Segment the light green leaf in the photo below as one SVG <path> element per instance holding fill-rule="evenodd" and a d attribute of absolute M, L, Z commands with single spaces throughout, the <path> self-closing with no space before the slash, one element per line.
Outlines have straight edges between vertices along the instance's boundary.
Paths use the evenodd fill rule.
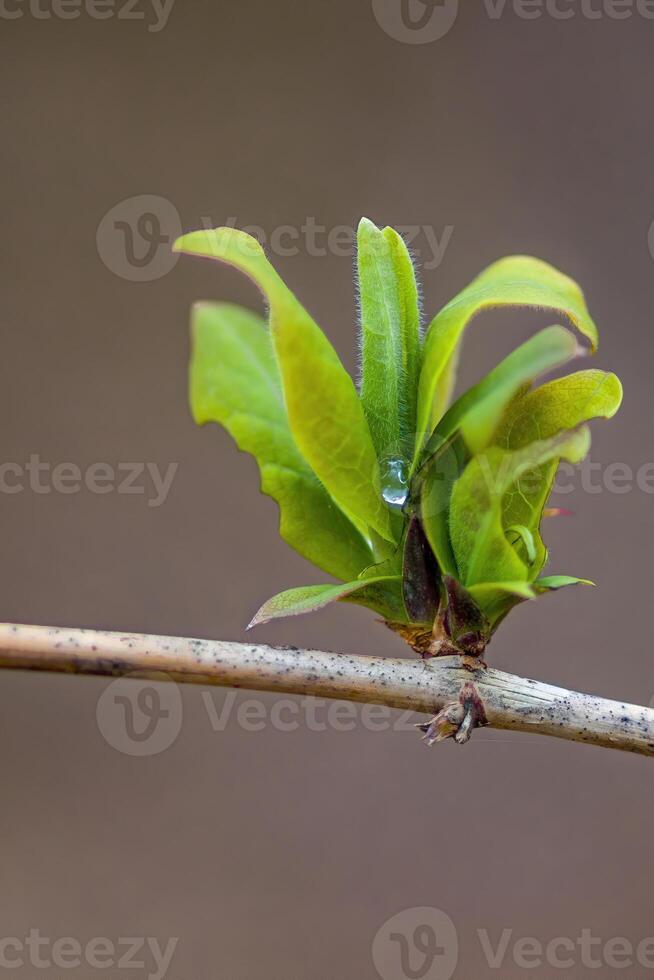
<path fill-rule="evenodd" d="M 532 441 L 548 439 L 597 417 L 611 418 L 617 411 L 622 399 L 622 387 L 616 375 L 597 370 L 586 370 L 549 382 L 518 398 L 512 403 L 504 416 L 495 436 L 496 444 L 506 449 L 517 450 L 529 445 Z M 527 482 L 514 488 L 506 495 L 504 503 L 504 525 L 521 524 L 533 529 L 538 526 L 556 474 L 558 460 L 554 459 L 532 474 Z M 545 554 L 542 544 L 537 542 L 542 567 Z"/>
<path fill-rule="evenodd" d="M 358 232 L 358 270 L 362 352 L 361 399 L 380 462 L 397 458 L 411 463 L 415 433 L 416 404 L 421 352 L 420 347 L 418 293 L 414 270 L 409 253 L 401 236 L 391 228 L 378 229 L 368 218 L 360 221 Z"/>
<path fill-rule="evenodd" d="M 443 308 L 431 323 L 426 336 L 419 385 L 417 430 L 418 438 L 417 451 L 441 417 L 447 405 L 448 392 L 451 387 L 452 364 L 465 328 L 474 316 L 485 310 L 503 306 L 531 307 L 562 312 L 580 332 L 589 339 L 592 350 L 597 347 L 597 331 L 587 309 L 582 292 L 574 281 L 546 263 L 527 256 L 512 256 L 494 263 Z"/>
<path fill-rule="evenodd" d="M 248 626 L 249 629 L 275 619 L 313 612 L 323 608 L 333 602 L 347 598 L 355 598 L 355 593 L 364 591 L 373 585 L 395 581 L 389 577 L 331 585 L 317 585 L 295 588 L 282 592 L 268 600 L 257 612 Z"/>
<path fill-rule="evenodd" d="M 472 455 L 477 454 L 493 441 L 493 436 L 508 405 L 523 386 L 531 384 L 535 378 L 564 364 L 580 353 L 581 349 L 572 333 L 560 326 L 552 326 L 541 331 L 513 351 L 476 385 L 465 392 L 448 410 L 437 426 L 435 436 L 445 440 L 459 428 Z M 429 442 L 424 453 L 429 453 Z"/>
<path fill-rule="evenodd" d="M 520 450 L 509 452 L 493 447 L 483 454 L 472 459 L 453 488 L 450 510 L 450 535 L 460 579 L 466 587 L 489 582 L 527 582 L 537 574 L 519 556 L 516 550 L 506 538 L 507 523 L 503 521 L 503 504 L 505 496 L 523 478 L 545 463 L 563 458 L 575 463 L 584 458 L 589 448 L 590 436 L 586 426 L 572 432 L 564 432 L 550 439 L 532 443 Z M 531 528 L 532 520 L 518 522 Z"/>
<path fill-rule="evenodd" d="M 268 332 L 260 317 L 234 305 L 201 303 L 194 306 L 192 316 L 192 352 L 190 370 L 190 395 L 192 412 L 197 423 L 217 422 L 226 428 L 240 449 L 253 455 L 260 468 L 263 492 L 277 500 L 280 511 L 280 534 L 288 544 L 314 564 L 338 578 L 350 580 L 374 560 L 370 549 L 361 535 L 337 507 L 297 449 L 291 434 L 282 397 L 281 384 Z"/>
<path fill-rule="evenodd" d="M 562 588 L 578 584 L 590 586 L 595 586 L 595 583 L 589 580 L 563 575 L 554 575 L 545 577 L 539 578 L 533 583 L 533 588 L 538 592 L 555 591 Z"/>
<path fill-rule="evenodd" d="M 286 286 L 266 258 L 262 248 L 254 238 L 232 227 L 188 233 L 175 243 L 175 250 L 227 262 L 250 276 L 266 296 L 270 309 L 270 329 L 280 371 L 290 427 L 298 448 L 328 492 L 346 514 L 368 525 L 387 540 L 392 540 L 388 510 L 382 500 L 377 459 L 371 437 L 355 387 L 327 338 Z"/>
<path fill-rule="evenodd" d="M 547 439 L 564 430 L 576 427 L 583 422 L 595 418 L 612 418 L 619 409 L 622 399 L 622 385 L 615 374 L 593 369 L 578 372 L 546 383 L 525 394 L 510 405 L 497 430 L 494 441 L 498 445 L 512 449 L 518 449 L 537 439 Z"/>

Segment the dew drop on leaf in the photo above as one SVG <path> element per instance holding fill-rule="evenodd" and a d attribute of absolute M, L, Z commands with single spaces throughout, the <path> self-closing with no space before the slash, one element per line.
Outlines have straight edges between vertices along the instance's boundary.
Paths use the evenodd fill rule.
<path fill-rule="evenodd" d="M 399 457 L 386 457 L 381 463 L 381 476 L 382 496 L 387 505 L 396 510 L 401 510 L 406 502 L 408 495 L 407 466 L 405 461 Z"/>

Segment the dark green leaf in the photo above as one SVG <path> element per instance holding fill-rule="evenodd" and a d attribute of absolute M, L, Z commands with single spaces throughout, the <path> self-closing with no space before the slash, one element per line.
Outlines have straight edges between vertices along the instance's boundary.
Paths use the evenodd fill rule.
<path fill-rule="evenodd" d="M 536 598 L 537 594 L 531 586 L 525 582 L 504 582 L 502 583 L 485 583 L 469 587 L 469 591 L 487 617 L 493 631 L 509 610 L 522 601 Z"/>
<path fill-rule="evenodd" d="M 363 218 L 358 228 L 358 269 L 362 354 L 361 399 L 380 462 L 402 460 L 407 466 L 412 458 L 415 430 L 417 388 L 420 365 L 420 347 L 418 294 L 413 265 L 403 239 L 391 228 L 378 229 L 370 220 Z"/>

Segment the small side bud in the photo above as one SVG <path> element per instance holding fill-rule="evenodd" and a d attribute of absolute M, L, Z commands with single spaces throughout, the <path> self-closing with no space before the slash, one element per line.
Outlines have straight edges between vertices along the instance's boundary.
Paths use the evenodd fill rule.
<path fill-rule="evenodd" d="M 428 746 L 452 737 L 457 744 L 464 744 L 469 741 L 475 728 L 487 726 L 488 722 L 483 702 L 475 685 L 471 682 L 466 682 L 461 689 L 458 701 L 454 702 L 448 702 L 430 722 L 416 725 L 423 733 L 423 740 Z"/>
<path fill-rule="evenodd" d="M 468 656 L 479 657 L 483 654 L 489 638 L 490 628 L 487 618 L 466 589 L 453 577 L 445 575 L 443 580 L 446 594 L 446 607 L 444 611 L 443 622 L 445 633 L 460 652 Z"/>

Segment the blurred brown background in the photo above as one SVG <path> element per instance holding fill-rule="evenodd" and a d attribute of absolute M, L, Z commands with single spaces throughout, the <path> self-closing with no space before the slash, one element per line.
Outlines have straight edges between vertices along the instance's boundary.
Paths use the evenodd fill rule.
<path fill-rule="evenodd" d="M 21 467 L 38 454 L 46 488 L 0 493 L 2 619 L 241 639 L 244 625 L 264 598 L 281 589 L 320 578 L 277 537 L 275 505 L 259 495 L 256 468 L 217 427 L 195 429 L 187 408 L 188 309 L 194 298 L 224 297 L 259 308 L 259 294 L 238 274 L 183 257 L 174 266 L 158 238 L 208 222 L 260 226 L 268 236 L 282 225 L 353 226 L 362 213 L 381 223 L 427 225 L 446 246 L 441 263 L 423 274 L 424 309 L 430 315 L 491 259 L 516 251 L 538 254 L 579 278 L 601 330 L 598 366 L 613 368 L 625 382 L 625 404 L 614 422 L 594 425 L 593 461 L 639 467 L 652 460 L 653 263 L 647 237 L 654 215 L 652 100 L 654 20 L 598 0 L 558 4 L 575 16 L 527 18 L 509 3 L 496 18 L 482 2 L 460 4 L 457 20 L 442 38 L 419 43 L 409 27 L 398 40 L 399 1 L 335 0 L 176 1 L 163 26 L 149 0 L 99 6 L 106 20 L 74 7 L 5 0 L 0 21 L 2 144 L 2 461 Z M 1 972 L 18 977 L 156 976 L 148 950 L 127 963 L 56 965 L 54 940 L 137 937 L 178 938 L 167 980 L 319 980 L 376 977 L 372 940 L 388 918 L 409 908 L 433 906 L 450 916 L 460 941 L 456 968 L 446 926 L 434 933 L 447 953 L 411 950 L 410 968 L 397 965 L 401 939 L 378 938 L 375 953 L 383 980 L 465 977 L 653 976 L 654 970 L 635 959 L 618 971 L 615 936 L 636 944 L 654 934 L 651 881 L 654 768 L 649 760 L 551 740 L 479 732 L 464 751 L 450 744 L 427 751 L 406 724 L 379 732 L 358 721 L 350 733 L 313 723 L 303 708 L 294 731 L 279 730 L 272 697 L 261 697 L 263 732 L 237 721 L 237 707 L 253 696 L 187 689 L 170 702 L 173 744 L 156 754 L 132 755 L 103 715 L 104 681 L 4 673 L 0 678 L 2 891 L 0 936 L 23 943 L 3 946 Z M 589 576 L 600 588 L 558 594 L 513 614 L 489 650 L 492 664 L 563 685 L 647 704 L 654 693 L 650 614 L 654 499 L 636 486 L 628 493 L 578 491 L 560 501 L 577 515 L 548 527 L 553 571 Z M 343 254 L 312 255 L 302 232 L 293 255 L 273 255 L 273 261 L 330 334 L 349 368 L 356 364 L 352 258 Z M 341 607 L 259 630 L 260 640 L 394 656 L 403 648 L 362 609 Z M 178 464 L 170 491 L 158 507 L 150 478 L 140 476 L 141 493 L 55 492 L 48 480 L 63 461 L 86 471 L 96 462 Z M 516 314 L 479 320 L 466 337 L 464 382 L 472 382 L 532 328 L 552 319 Z M 569 970 L 550 959 L 528 970 L 513 944 L 530 935 L 544 945 L 562 936 L 576 945 Z M 494 947 L 511 930 L 500 969 L 489 965 L 479 929 Z M 39 966 L 24 944 L 31 929 L 48 938 Z M 406 913 L 398 930 L 415 946 L 421 913 Z M 578 942 L 584 928 L 603 941 L 592 947 L 593 967 Z M 447 17 L 448 8 L 419 6 L 408 13 Z M 425 262 L 432 256 L 424 231 L 413 244 Z M 5 470 L 5 488 L 20 479 L 16 468 Z"/>

